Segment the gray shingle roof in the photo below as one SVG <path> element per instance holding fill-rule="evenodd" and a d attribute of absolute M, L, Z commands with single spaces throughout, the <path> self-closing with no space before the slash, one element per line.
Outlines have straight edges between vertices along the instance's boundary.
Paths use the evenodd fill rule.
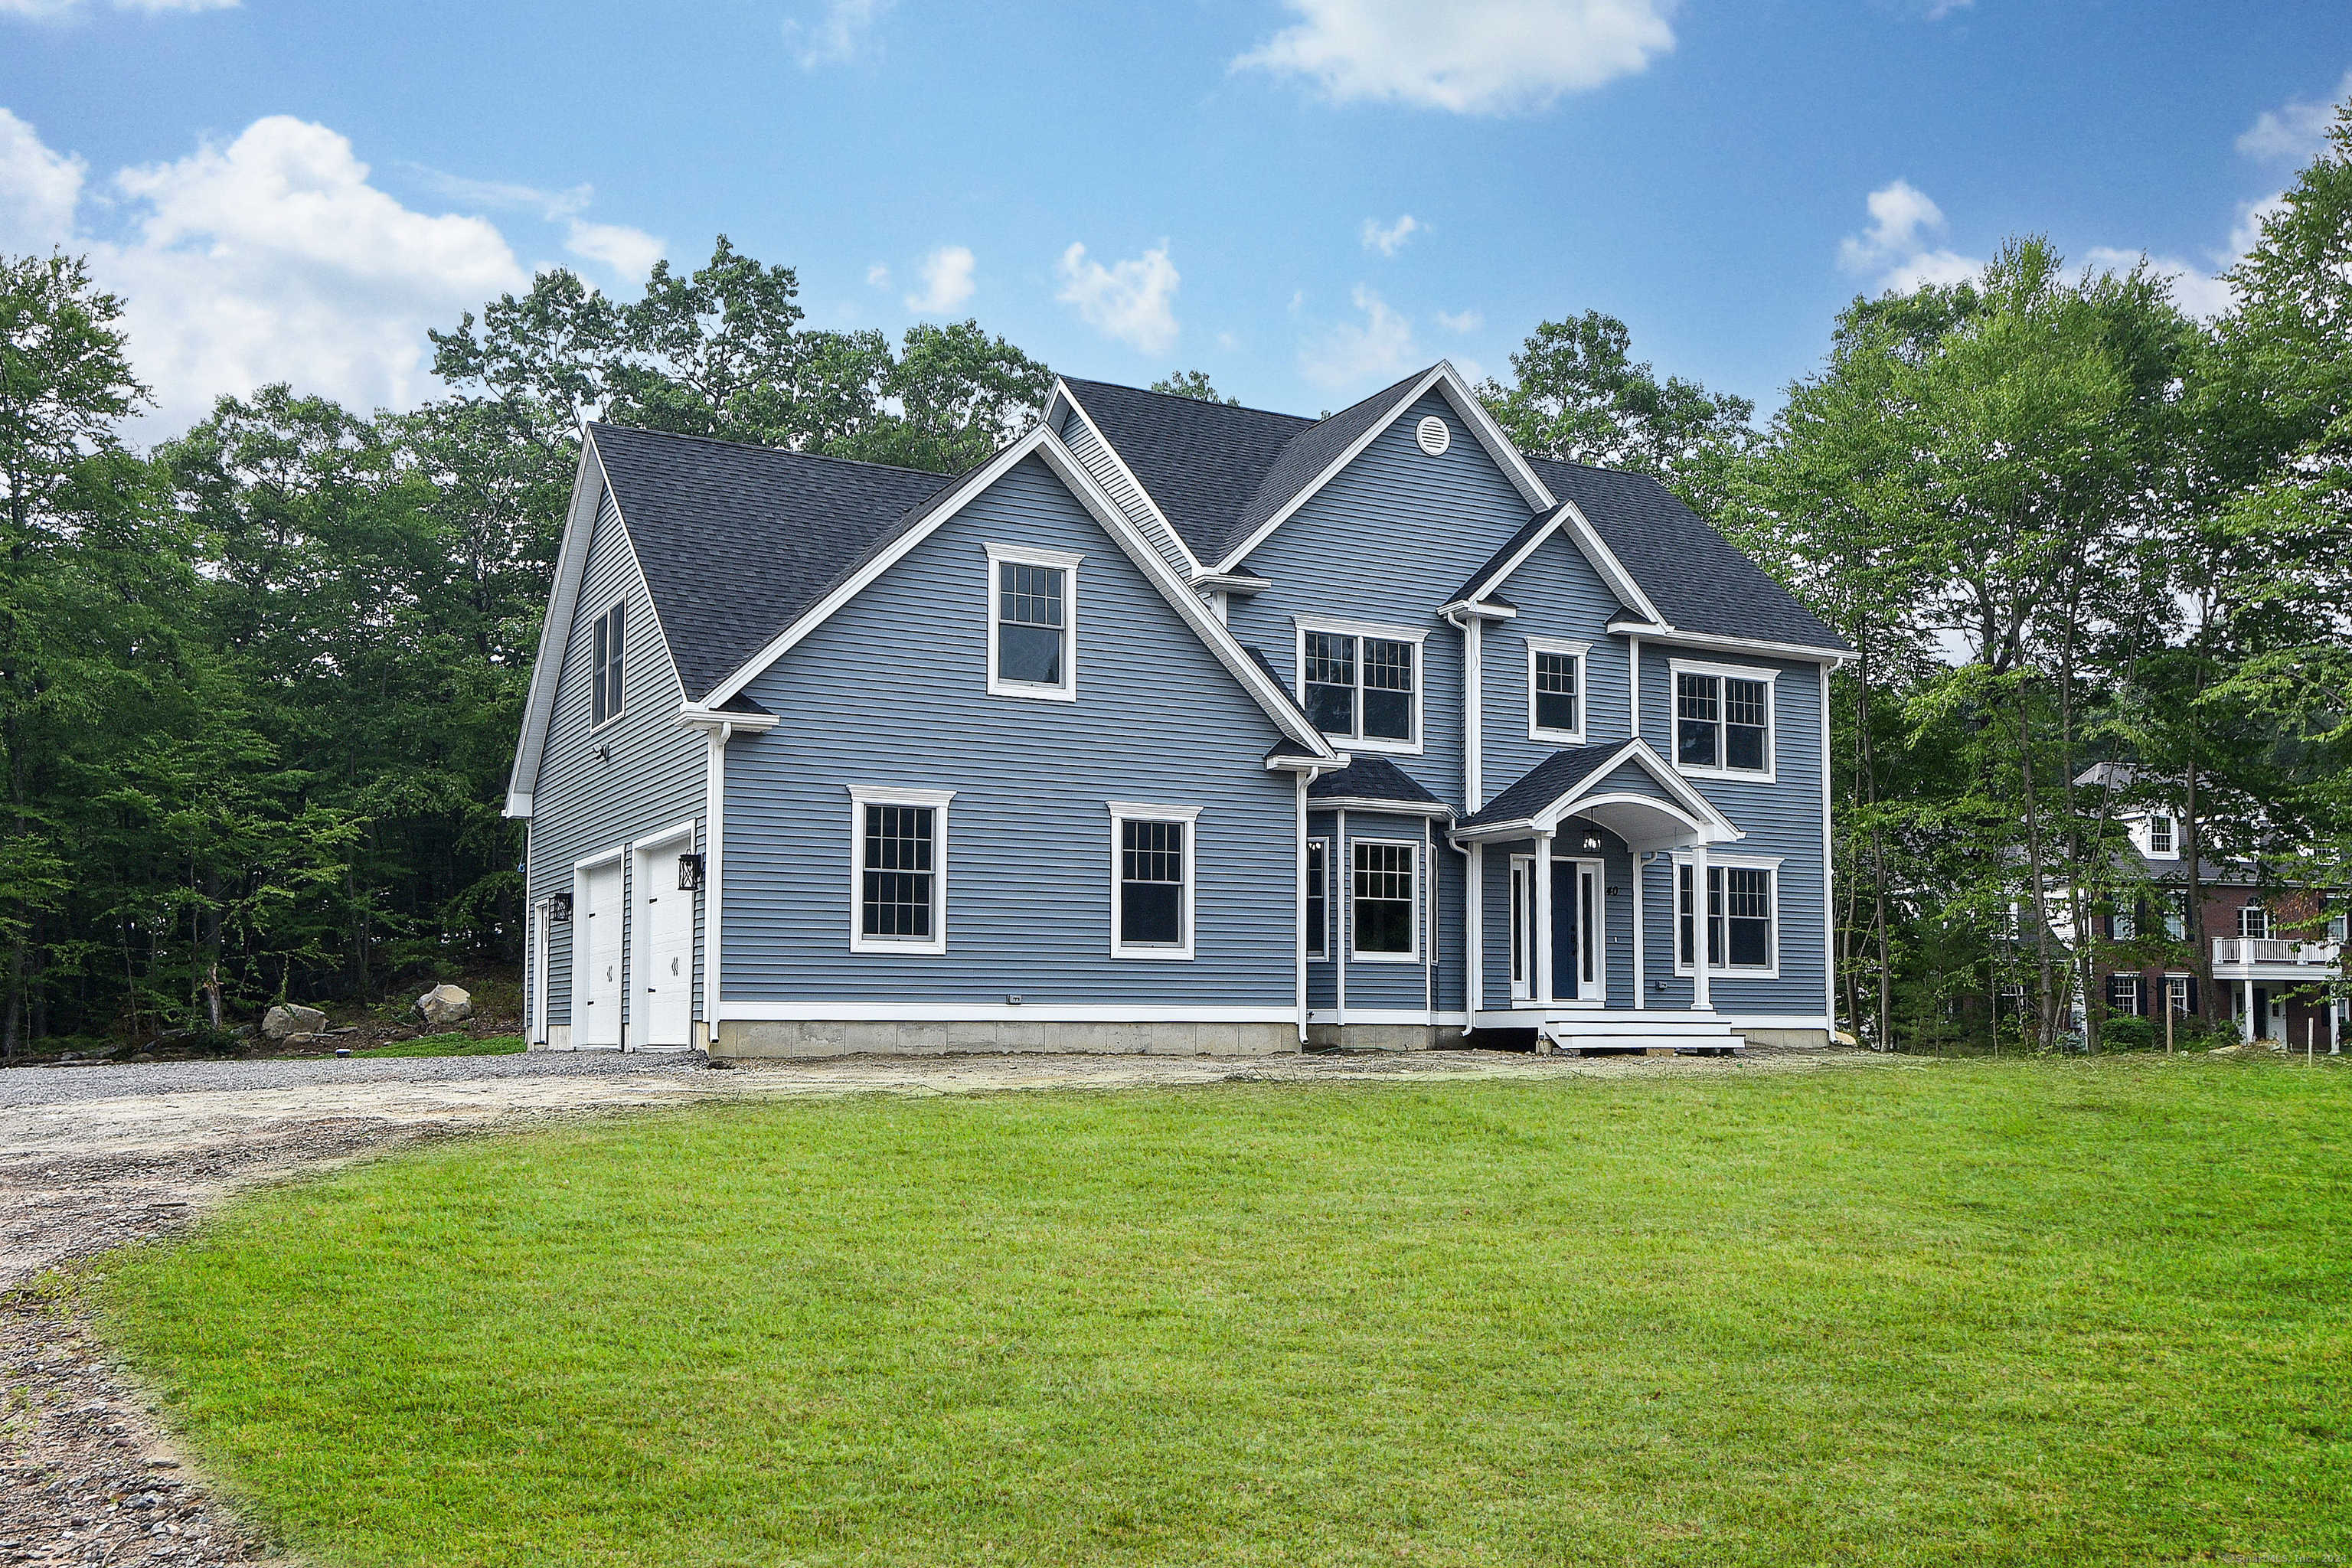
<path fill-rule="evenodd" d="M 1526 819 L 1578 786 L 1625 748 L 1627 742 L 1619 742 L 1558 750 L 1496 796 L 1480 811 L 1456 824 L 1458 830 Z"/>
<path fill-rule="evenodd" d="M 1554 495 L 1574 501 L 1609 548 L 1670 623 L 1685 630 L 1843 650 L 1847 645 L 1771 577 L 1655 479 L 1646 475 L 1538 458 L 1528 460 Z"/>
<path fill-rule="evenodd" d="M 1134 473 L 1198 560 L 1213 565 L 1309 485 L 1340 452 L 1384 416 L 1427 372 L 1421 372 L 1321 421 L 1066 377 L 1073 396 Z"/>
<path fill-rule="evenodd" d="M 645 572 L 649 593 L 688 694 L 696 700 L 711 690 L 846 575 L 944 497 L 955 480 L 932 473 L 596 423 L 589 427 Z"/>
<path fill-rule="evenodd" d="M 1419 806 L 1441 806 L 1444 804 L 1384 756 L 1363 755 L 1354 758 L 1347 768 L 1320 775 L 1310 784 L 1307 793 L 1310 802 L 1318 799 L 1381 800 Z"/>

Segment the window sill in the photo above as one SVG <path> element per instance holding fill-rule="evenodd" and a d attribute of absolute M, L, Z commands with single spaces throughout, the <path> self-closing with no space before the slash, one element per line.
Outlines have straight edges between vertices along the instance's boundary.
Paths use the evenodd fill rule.
<path fill-rule="evenodd" d="M 929 956 L 944 955 L 948 949 L 944 938 L 931 941 L 903 941 L 852 936 L 848 950 L 854 954 Z"/>
<path fill-rule="evenodd" d="M 1074 685 L 1055 686 L 1035 685 L 991 679 L 986 688 L 990 696 L 1016 698 L 1035 700 L 1075 701 L 1077 695 Z"/>
<path fill-rule="evenodd" d="M 1349 963 L 1377 963 L 1418 964 L 1423 961 L 1417 952 L 1410 953 L 1350 952 Z"/>
<path fill-rule="evenodd" d="M 1190 948 L 1123 947 L 1115 945 L 1110 949 L 1110 956 L 1115 960 L 1127 960 L 1190 962 L 1194 960 L 1196 953 Z"/>
<path fill-rule="evenodd" d="M 1765 980 L 1780 978 L 1777 964 L 1767 968 L 1732 967 L 1710 967 L 1707 972 L 1710 983 L 1720 980 Z M 1695 978 L 1694 970 L 1678 965 L 1673 972 L 1675 977 L 1687 980 Z"/>
<path fill-rule="evenodd" d="M 1776 782 L 1776 769 L 1750 770 L 1688 765 L 1677 762 L 1674 765 L 1676 773 L 1685 777 L 1748 783 L 1771 784 Z"/>
<path fill-rule="evenodd" d="M 1571 731 L 1550 730 L 1530 727 L 1528 738 L 1534 742 L 1552 744 L 1580 745 L 1585 743 L 1585 733 L 1581 731 Z"/>
<path fill-rule="evenodd" d="M 1391 755 L 1423 755 L 1425 749 L 1421 742 L 1371 738 L 1362 738 L 1324 731 L 1325 738 L 1338 747 L 1355 752 L 1374 752 Z"/>

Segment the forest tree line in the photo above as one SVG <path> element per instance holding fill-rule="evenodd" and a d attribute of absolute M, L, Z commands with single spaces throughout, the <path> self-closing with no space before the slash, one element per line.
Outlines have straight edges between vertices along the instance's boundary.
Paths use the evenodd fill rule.
<path fill-rule="evenodd" d="M 806 327 L 793 270 L 740 255 L 721 237 L 707 267 L 655 269 L 640 299 L 620 301 L 557 269 L 432 336 L 445 395 L 409 412 L 364 414 L 283 385 L 224 399 L 191 430 L 142 451 L 125 435 L 144 400 L 115 300 L 68 255 L 0 258 L 0 492 L 8 540 L 0 590 L 0 732 L 9 796 L 0 826 L 0 1055 L 68 1038 L 226 1029 L 274 1000 L 375 996 L 394 982 L 517 962 L 522 931 L 521 828 L 499 811 L 585 417 L 959 473 L 1034 420 L 1053 384 L 1046 367 L 973 321 L 884 334 Z M 2002 988 L 2027 1044 L 2053 1045 L 2106 938 L 2100 914 L 2149 899 L 2122 848 L 2121 812 L 2160 802 L 2181 819 L 2187 860 L 2256 862 L 2268 880 L 2343 904 L 2339 869 L 2352 839 L 2352 117 L 2343 119 L 2231 276 L 2237 305 L 2218 321 L 2187 315 L 2155 271 L 2076 273 L 2040 237 L 2013 239 L 1977 282 L 1855 300 L 1834 321 L 1828 355 L 1760 428 L 1752 405 L 1637 362 L 1622 323 L 1594 310 L 1540 326 L 1481 396 L 1527 451 L 1654 473 L 1782 579 L 1857 650 L 1832 687 L 1840 1022 L 1882 1047 L 1979 1044 Z M 2210 968 L 2194 900 L 2166 959 Z M 2099 761 L 2134 763 L 2123 788 L 2074 784 Z M 1208 376 L 1188 371 L 1160 389 L 1214 398 Z M 2148 957 L 2172 939 L 2144 921 Z"/>

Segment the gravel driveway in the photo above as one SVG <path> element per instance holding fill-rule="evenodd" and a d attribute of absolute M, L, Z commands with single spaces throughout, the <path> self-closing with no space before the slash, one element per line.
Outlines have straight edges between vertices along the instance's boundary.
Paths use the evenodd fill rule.
<path fill-rule="evenodd" d="M 491 1057 L 126 1063 L 0 1071 L 0 1358 L 8 1407 L 0 1413 L 0 1563 L 285 1563 L 215 1501 L 188 1470 L 134 1382 L 102 1352 L 86 1321 L 25 1289 L 43 1268 L 185 1226 L 238 1187 L 448 1132 L 696 1100 L 860 1093 L 934 1094 L 1053 1089 L 1118 1089 L 1217 1082 L 1731 1075 L 1839 1067 L 1926 1065 L 1853 1051 L 1752 1050 L 1745 1058 L 1548 1058 L 1486 1051 L 1237 1058 L 1108 1056 L 852 1058 L 711 1069 L 701 1054 L 540 1053 Z"/>

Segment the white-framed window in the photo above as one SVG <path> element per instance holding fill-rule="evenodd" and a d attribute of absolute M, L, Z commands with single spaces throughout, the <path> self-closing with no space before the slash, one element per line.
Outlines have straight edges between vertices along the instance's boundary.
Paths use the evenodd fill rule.
<path fill-rule="evenodd" d="M 1110 819 L 1111 953 L 1112 957 L 1189 961 L 1194 954 L 1195 826 L 1201 807 L 1114 801 L 1108 804 Z"/>
<path fill-rule="evenodd" d="M 989 694 L 1069 701 L 1076 697 L 1077 569 L 1083 558 L 1079 553 L 990 543 L 984 546 L 988 563 L 988 689 Z"/>
<path fill-rule="evenodd" d="M 2139 1016 L 2144 1012 L 2141 1003 L 2142 979 L 2137 973 L 2112 973 L 2107 978 L 2107 1007 L 2111 1014 Z"/>
<path fill-rule="evenodd" d="M 1307 951 L 1310 961 L 1328 962 L 1329 954 L 1329 881 L 1328 840 L 1312 837 L 1307 841 Z"/>
<path fill-rule="evenodd" d="M 2193 978 L 2187 975 L 2168 975 L 2164 981 L 2168 1005 L 2172 1012 L 2187 1016 L 2191 1010 L 2190 1001 Z"/>
<path fill-rule="evenodd" d="M 2268 939 L 2272 934 L 2272 924 L 2270 913 L 2263 906 L 2251 902 L 2240 908 L 2238 935 L 2247 939 Z"/>
<path fill-rule="evenodd" d="M 625 599 L 615 603 L 596 617 L 593 624 L 592 664 L 592 730 L 622 715 L 624 692 Z"/>
<path fill-rule="evenodd" d="M 1298 619 L 1297 627 L 1297 668 L 1302 708 L 1323 732 L 1360 750 L 1413 754 L 1423 751 L 1422 730 L 1424 631 L 1346 621 Z"/>
<path fill-rule="evenodd" d="M 887 786 L 851 786 L 851 952 L 862 953 L 938 954 L 946 952 L 947 841 L 949 803 L 955 792 L 907 789 Z"/>
<path fill-rule="evenodd" d="M 1531 740 L 1581 744 L 1585 732 L 1586 658 L 1589 643 L 1530 636 L 1526 638 L 1528 655 L 1528 735 Z"/>
<path fill-rule="evenodd" d="M 1780 945 L 1778 928 L 1779 858 L 1710 854 L 1708 866 L 1705 935 L 1709 973 L 1763 978 L 1777 977 Z M 1691 975 L 1700 934 L 1694 864 L 1686 855 L 1675 856 L 1676 899 L 1675 973 Z"/>
<path fill-rule="evenodd" d="M 2331 942 L 2341 943 L 2347 942 L 2347 915 L 2339 913 L 2329 917 L 2326 940 Z"/>
<path fill-rule="evenodd" d="M 1357 838 L 1350 840 L 1351 879 L 1349 921 L 1349 957 L 1351 961 L 1419 963 L 1418 844 L 1412 841 Z"/>
<path fill-rule="evenodd" d="M 1774 733 L 1775 670 L 1768 668 L 1722 665 L 1676 659 L 1670 660 L 1675 721 L 1675 764 L 1682 773 L 1774 782 Z"/>
<path fill-rule="evenodd" d="M 2147 823 L 2148 853 L 2153 858 L 2172 858 L 2176 855 L 2175 837 L 2175 819 L 2168 814 L 2158 814 L 2150 816 Z"/>

